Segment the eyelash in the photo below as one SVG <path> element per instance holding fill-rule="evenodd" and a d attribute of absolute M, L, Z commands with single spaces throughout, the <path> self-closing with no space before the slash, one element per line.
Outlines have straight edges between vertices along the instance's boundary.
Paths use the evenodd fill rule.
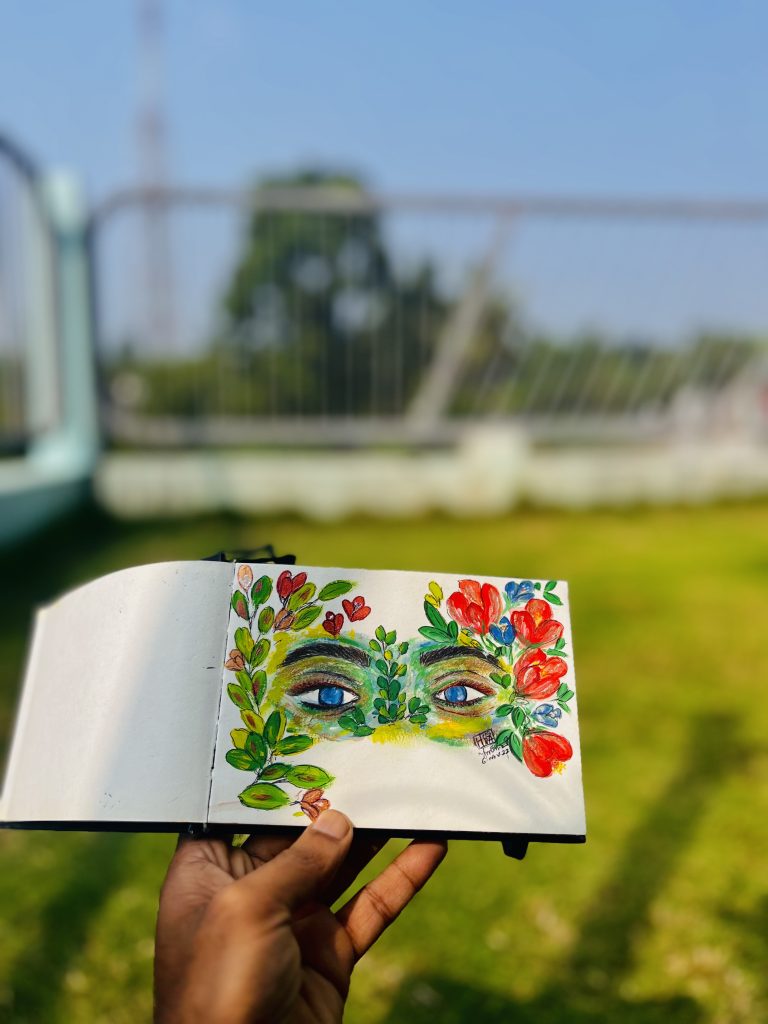
<path fill-rule="evenodd" d="M 343 682 L 333 676 L 310 679 L 288 691 L 289 696 L 294 697 L 307 709 L 335 712 L 345 710 L 359 701 L 360 697 L 359 693 L 349 685 L 349 681 L 345 679 Z M 343 698 L 339 703 L 321 703 L 320 698 L 321 691 L 331 689 L 341 691 Z M 315 701 L 306 699 L 306 697 L 317 694 Z"/>
<path fill-rule="evenodd" d="M 460 677 L 451 680 L 432 694 L 433 700 L 448 707 L 468 707 L 478 704 L 485 698 L 492 695 L 493 691 L 485 688 L 474 680 L 470 681 Z M 479 695 L 463 700 L 450 700 L 443 695 L 452 689 L 463 689 L 467 697 L 469 690 Z"/>

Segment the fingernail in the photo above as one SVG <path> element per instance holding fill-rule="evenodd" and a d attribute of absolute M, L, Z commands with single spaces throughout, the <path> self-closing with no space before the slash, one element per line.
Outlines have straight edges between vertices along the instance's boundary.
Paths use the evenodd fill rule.
<path fill-rule="evenodd" d="M 335 840 L 340 840 L 346 836 L 351 826 L 349 821 L 346 816 L 339 812 L 334 810 L 327 810 L 322 813 L 311 826 L 314 831 L 319 832 Z"/>

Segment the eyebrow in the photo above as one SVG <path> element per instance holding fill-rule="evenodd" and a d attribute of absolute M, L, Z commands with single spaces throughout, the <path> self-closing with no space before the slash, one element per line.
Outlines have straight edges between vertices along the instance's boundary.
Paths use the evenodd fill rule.
<path fill-rule="evenodd" d="M 321 657 L 345 660 L 363 667 L 369 667 L 371 659 L 367 652 L 354 647 L 327 641 L 320 641 L 293 648 L 283 660 L 283 666 L 288 666 L 305 659 L 317 657 Z"/>
<path fill-rule="evenodd" d="M 497 668 L 501 667 L 497 659 L 491 655 L 481 651 L 463 646 L 437 648 L 424 652 L 420 657 L 420 663 L 424 666 L 432 665 L 449 659 L 460 658 L 475 658 L 483 661 Z"/>

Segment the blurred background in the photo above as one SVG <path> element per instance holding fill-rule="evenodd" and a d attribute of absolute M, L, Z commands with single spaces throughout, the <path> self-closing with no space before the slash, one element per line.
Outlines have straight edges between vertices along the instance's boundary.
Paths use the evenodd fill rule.
<path fill-rule="evenodd" d="M 766 667 L 768 456 L 768 70 L 764 58 L 768 11 L 761 3 L 513 4 L 255 5 L 239 0 L 45 0 L 0 11 L 0 754 L 7 750 L 33 608 L 72 585 L 121 566 L 273 543 L 304 562 L 567 579 L 571 581 L 589 834 L 585 848 L 533 847 L 520 865 L 493 844 L 455 843 L 440 875 L 358 968 L 348 1010 L 352 1023 L 494 1020 L 748 1023 L 768 1019 L 768 882 L 759 867 L 768 843 Z M 0 833 L 0 1021 L 79 1022 L 149 1020 L 154 908 L 172 837 Z M 55 784 L 56 722 L 41 722 L 39 743 Z"/>

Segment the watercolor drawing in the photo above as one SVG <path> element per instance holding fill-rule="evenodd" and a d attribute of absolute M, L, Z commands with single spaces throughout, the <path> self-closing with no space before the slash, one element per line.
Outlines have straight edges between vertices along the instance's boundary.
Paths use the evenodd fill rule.
<path fill-rule="evenodd" d="M 246 807 L 267 810 L 295 805 L 298 813 L 313 819 L 330 804 L 326 792 L 335 779 L 307 753 L 319 741 L 397 743 L 429 741 L 462 746 L 484 737 L 540 780 L 563 772 L 574 751 L 559 728 L 575 694 L 569 683 L 569 653 L 556 609 L 563 604 L 556 581 L 509 580 L 503 588 L 474 579 L 459 579 L 447 597 L 438 582 L 425 580 L 422 623 L 415 636 L 400 636 L 381 622 L 353 580 L 337 579 L 319 587 L 303 572 L 282 571 L 274 583 L 268 574 L 255 578 L 252 565 L 240 564 L 231 601 L 234 646 L 226 657 L 227 697 L 238 708 L 243 726 L 232 731 L 227 763 L 251 777 L 238 799 Z"/>

